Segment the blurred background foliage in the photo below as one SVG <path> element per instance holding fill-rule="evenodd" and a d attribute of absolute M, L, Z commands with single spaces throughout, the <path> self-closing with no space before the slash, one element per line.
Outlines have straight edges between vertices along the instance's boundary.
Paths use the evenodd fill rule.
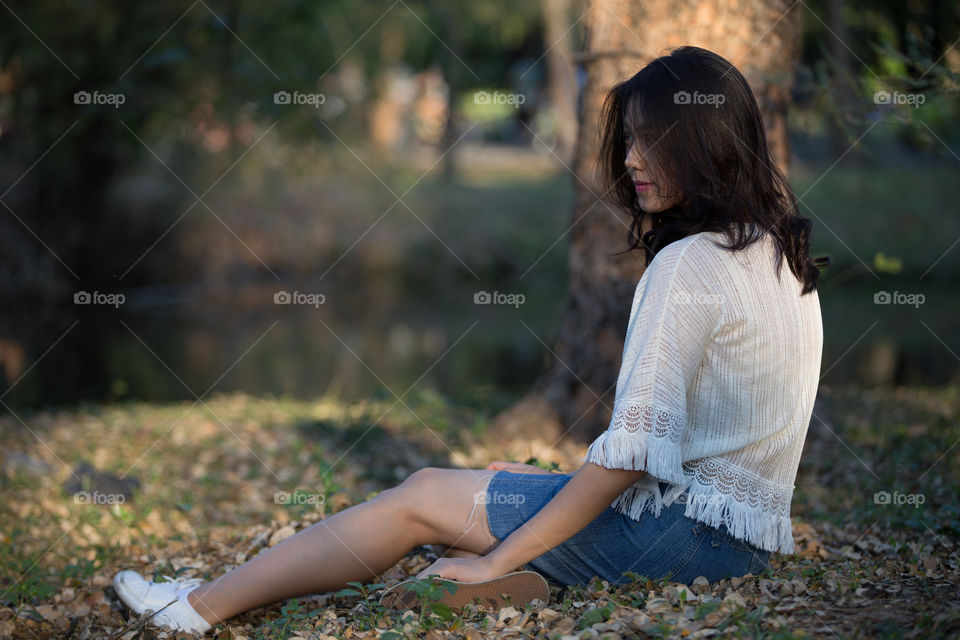
<path fill-rule="evenodd" d="M 546 56 L 558 54 L 544 36 L 545 19 L 563 19 L 581 49 L 583 2 L 570 2 L 566 16 L 549 16 L 549 2 L 325 1 L 149 3 L 40 1 L 0 8 L 0 296 L 7 311 L 0 318 L 0 390 L 7 405 L 36 406 L 79 401 L 194 399 L 209 391 L 239 389 L 255 393 L 357 396 L 431 386 L 457 401 L 497 411 L 529 386 L 545 359 L 559 323 L 566 284 L 567 231 L 576 185 L 559 146 L 561 123 L 549 98 Z M 832 256 L 821 290 L 826 335 L 824 380 L 938 385 L 958 381 L 960 250 L 958 94 L 960 7 L 939 1 L 830 2 L 802 2 L 804 37 L 791 111 L 792 182 L 815 226 L 814 253 Z M 525 303 L 518 308 L 474 305 L 476 291 L 524 293 Z M 323 292 L 320 307 L 273 304 L 278 291 Z M 880 290 L 925 294 L 923 306 L 873 304 Z M 74 304 L 77 292 L 123 293 L 121 306 Z M 878 104 L 876 92 L 897 92 L 923 104 Z M 522 96 L 522 103 L 486 100 L 477 96 Z"/>

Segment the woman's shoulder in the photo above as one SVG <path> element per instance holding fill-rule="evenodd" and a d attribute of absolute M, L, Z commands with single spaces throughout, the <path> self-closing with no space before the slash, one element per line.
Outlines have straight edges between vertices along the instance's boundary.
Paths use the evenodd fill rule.
<path fill-rule="evenodd" d="M 671 243 L 659 251 L 651 262 L 650 267 L 660 271 L 674 272 L 678 270 L 697 273 L 702 276 L 709 276 L 716 273 L 718 267 L 733 257 L 733 252 L 723 246 L 728 243 L 724 232 L 708 231 L 702 231 L 687 236 Z"/>
<path fill-rule="evenodd" d="M 714 275 L 719 275 L 720 270 L 750 270 L 753 264 L 759 261 L 765 264 L 772 257 L 776 241 L 768 231 L 761 231 L 755 241 L 749 243 L 743 248 L 736 250 L 730 248 L 734 243 L 736 236 L 725 231 L 703 231 L 692 234 L 665 247 L 663 251 L 667 252 L 664 262 L 681 260 L 692 266 L 696 266 L 702 269 L 715 270 Z M 753 229 L 751 225 L 748 229 L 748 238 Z"/>
<path fill-rule="evenodd" d="M 756 241 L 739 250 L 729 250 L 732 238 L 722 231 L 704 231 L 689 235 L 666 246 L 658 252 L 644 274 L 637 290 L 664 289 L 711 294 L 711 299 L 741 299 L 739 294 L 731 296 L 723 292 L 755 289 L 774 286 L 777 281 L 774 271 L 774 239 L 769 233 L 765 233 Z"/>

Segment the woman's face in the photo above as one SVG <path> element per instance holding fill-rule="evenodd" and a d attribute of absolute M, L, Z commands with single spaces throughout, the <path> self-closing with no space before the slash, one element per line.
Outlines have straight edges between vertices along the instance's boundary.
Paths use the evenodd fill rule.
<path fill-rule="evenodd" d="M 625 166 L 634 184 L 640 209 L 648 213 L 655 213 L 663 211 L 675 205 L 679 199 L 667 192 L 666 180 L 659 174 L 655 165 L 653 156 L 650 152 L 632 133 L 639 124 L 626 122 L 623 133 L 626 150 Z"/>

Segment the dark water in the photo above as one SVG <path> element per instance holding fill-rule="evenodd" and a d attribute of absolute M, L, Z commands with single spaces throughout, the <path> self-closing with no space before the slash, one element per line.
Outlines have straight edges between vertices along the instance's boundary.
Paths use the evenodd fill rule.
<path fill-rule="evenodd" d="M 939 385 L 960 384 L 960 298 L 956 284 L 932 281 L 926 282 L 903 278 L 865 279 L 834 285 L 826 280 L 820 293 L 824 330 L 824 352 L 821 373 L 823 383 L 834 384 L 857 382 L 863 384 Z"/>
<path fill-rule="evenodd" d="M 249 287 L 235 294 L 176 288 L 127 293 L 123 305 L 65 305 L 38 310 L 22 307 L 7 315 L 5 331 L 0 332 L 0 360 L 4 365 L 3 401 L 11 406 L 34 406 L 131 399 L 154 401 L 193 400 L 211 393 L 233 391 L 310 399 L 326 393 L 352 399 L 379 392 L 387 399 L 433 389 L 455 400 L 475 404 L 508 401 L 502 394 L 519 394 L 534 379 L 546 350 L 530 330 L 551 344 L 562 307 L 562 282 L 555 292 L 540 284 L 534 294 L 515 286 L 505 293 L 525 295 L 523 305 L 473 303 L 476 292 L 496 289 L 468 283 L 451 291 L 408 290 L 387 281 L 378 285 L 323 287 L 296 285 Z M 291 304 L 275 304 L 273 298 L 281 290 L 290 294 Z M 17 348 L 23 352 L 17 367 Z"/>
<path fill-rule="evenodd" d="M 216 288 L 216 296 L 207 288 L 178 287 L 127 292 L 124 304 L 118 308 L 102 305 L 21 306 L 6 315 L 0 337 L 0 362 L 3 366 L 2 401 L 13 408 L 134 399 L 153 401 L 192 400 L 218 392 L 235 391 L 310 399 L 328 393 L 350 400 L 379 392 L 386 399 L 433 389 L 457 402 L 490 408 L 504 406 L 532 383 L 549 354 L 542 342 L 551 346 L 559 327 L 566 283 L 558 277 L 502 289 L 501 293 L 523 293 L 524 304 L 474 304 L 474 294 L 483 287 L 471 282 L 448 285 L 441 291 L 387 281 L 360 286 L 343 283 L 321 290 L 297 284 Z M 882 290 L 896 291 L 897 283 L 862 282 L 833 285 L 825 280 L 820 291 L 825 335 L 822 383 L 945 384 L 960 381 L 960 311 L 954 287 L 932 283 L 922 288 L 903 286 L 902 292 L 924 294 L 923 304 L 909 305 L 901 295 L 899 304 L 875 304 L 873 295 Z M 324 294 L 323 304 L 273 304 L 273 294 L 279 289 Z"/>

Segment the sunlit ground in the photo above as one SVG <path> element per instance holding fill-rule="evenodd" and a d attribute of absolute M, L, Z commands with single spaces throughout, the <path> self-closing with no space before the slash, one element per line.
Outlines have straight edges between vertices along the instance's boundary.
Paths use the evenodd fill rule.
<path fill-rule="evenodd" d="M 456 405 L 425 391 L 411 394 L 402 406 L 389 394 L 360 402 L 275 400 L 220 394 L 204 403 L 84 405 L 72 410 L 23 413 L 28 429 L 10 416 L 0 419 L 3 454 L 0 581 L 10 607 L 0 612 L 0 633 L 17 637 L 63 637 L 74 624 L 76 633 L 105 638 L 125 625 L 125 614 L 108 585 L 116 570 L 135 569 L 151 576 L 214 577 L 320 518 L 368 498 L 425 465 L 481 468 L 493 459 L 538 460 L 573 471 L 586 447 L 533 440 L 485 442 L 488 413 Z M 960 596 L 956 542 L 960 529 L 956 497 L 960 454 L 951 446 L 960 438 L 957 389 L 824 387 L 815 411 L 793 501 L 796 554 L 774 555 L 770 570 L 761 575 L 719 582 L 681 597 L 675 586 L 638 580 L 615 589 L 599 582 L 587 589 L 553 590 L 547 612 L 492 615 L 471 609 L 450 620 L 442 611 L 388 612 L 376 602 L 383 586 L 365 586 L 368 596 L 326 594 L 258 609 L 233 619 L 220 637 L 284 638 L 318 632 L 337 637 L 379 637 L 392 628 L 397 634 L 425 632 L 495 635 L 543 630 L 568 634 L 593 625 L 594 632 L 694 633 L 702 628 L 747 637 L 895 636 L 914 626 L 930 637 L 957 632 L 960 621 L 956 608 L 943 605 Z M 121 504 L 100 504 L 111 486 L 70 486 L 71 471 L 80 460 L 139 484 Z M 426 567 L 435 557 L 423 546 L 369 585 L 395 583 Z"/>

